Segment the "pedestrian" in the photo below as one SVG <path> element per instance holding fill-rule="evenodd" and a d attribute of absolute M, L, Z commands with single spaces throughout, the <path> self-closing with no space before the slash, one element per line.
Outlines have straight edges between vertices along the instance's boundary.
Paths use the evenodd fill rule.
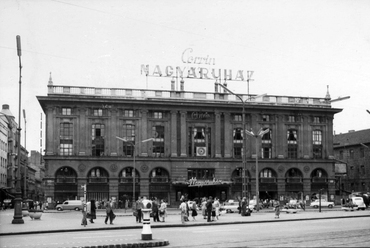
<path fill-rule="evenodd" d="M 106 225 L 109 218 L 110 221 L 110 224 L 113 224 L 113 221 L 115 217 L 115 214 L 113 212 L 113 208 L 112 201 L 110 200 L 108 201 L 107 201 L 105 206 L 106 210 L 106 214 L 105 223 Z"/>
<path fill-rule="evenodd" d="M 206 206 L 207 202 L 207 200 L 204 196 L 204 198 L 202 198 L 201 208 L 203 217 L 203 219 L 207 219 L 207 210 Z"/>
<path fill-rule="evenodd" d="M 274 208 L 275 206 L 275 218 L 279 218 L 280 212 L 280 204 L 278 200 L 276 199 L 274 203 L 275 203 Z"/>
<path fill-rule="evenodd" d="M 221 205 L 218 198 L 216 196 L 215 199 L 214 203 L 215 211 L 215 216 L 218 221 L 220 214 L 220 207 Z"/>
<path fill-rule="evenodd" d="M 248 210 L 247 210 L 249 206 L 248 202 L 246 197 L 243 197 L 241 203 L 241 216 L 246 216 L 246 214 Z"/>
<path fill-rule="evenodd" d="M 159 221 L 157 222 L 160 222 L 159 217 L 159 210 L 157 198 L 154 198 L 152 202 L 152 209 L 153 221 L 155 222 Z"/>
<path fill-rule="evenodd" d="M 92 220 L 96 219 L 96 207 L 95 200 L 91 200 L 88 204 L 87 211 L 87 216 L 89 219 L 90 223 L 94 223 L 94 221 Z"/>
<path fill-rule="evenodd" d="M 165 219 L 167 215 L 167 204 L 162 198 L 161 203 L 159 210 L 159 215 L 162 219 L 162 222 L 165 222 Z"/>
<path fill-rule="evenodd" d="M 195 217 L 198 215 L 197 212 L 197 203 L 195 199 L 194 198 L 194 202 L 193 200 L 191 211 L 193 212 L 191 214 L 193 218 L 193 221 L 196 221 Z"/>
<path fill-rule="evenodd" d="M 87 216 L 86 218 L 87 212 L 87 205 L 84 199 L 82 202 L 83 206 L 82 211 L 82 218 L 81 225 L 83 225 L 85 227 L 87 224 Z"/>
<path fill-rule="evenodd" d="M 143 209 L 142 197 L 139 196 L 137 201 L 136 202 L 136 222 L 141 223 L 142 217 L 142 207 Z"/>
<path fill-rule="evenodd" d="M 206 205 L 207 217 L 207 222 L 211 222 L 212 208 L 213 203 L 213 199 L 211 195 L 207 201 Z"/>
<path fill-rule="evenodd" d="M 181 220 L 182 224 L 185 224 L 186 218 L 185 218 L 187 215 L 187 205 L 185 199 L 183 199 L 179 207 L 181 216 Z"/>

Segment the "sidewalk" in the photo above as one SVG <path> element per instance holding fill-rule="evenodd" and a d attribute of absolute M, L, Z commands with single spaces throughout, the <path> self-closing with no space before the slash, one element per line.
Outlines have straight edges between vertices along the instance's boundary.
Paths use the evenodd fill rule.
<path fill-rule="evenodd" d="M 63 232 L 84 231 L 118 229 L 142 229 L 143 223 L 137 223 L 131 211 L 124 212 L 124 210 L 118 209 L 114 211 L 117 216 L 113 225 L 104 224 L 105 214 L 105 210 L 97 210 L 97 218 L 94 223 L 90 223 L 85 227 L 81 225 L 82 215 L 80 211 L 64 211 L 60 212 L 53 210 L 46 210 L 43 214 L 40 220 L 33 220 L 29 217 L 23 217 L 24 224 L 12 224 L 14 213 L 13 208 L 5 211 L 0 211 L 0 236 L 39 233 Z M 220 225 L 231 224 L 254 223 L 265 222 L 288 221 L 311 220 L 320 219 L 349 218 L 370 217 L 370 210 L 360 211 L 344 211 L 339 208 L 330 209 L 324 208 L 320 213 L 318 209 L 306 209 L 306 211 L 301 210 L 295 214 L 289 214 L 282 212 L 279 219 L 275 219 L 272 209 L 253 212 L 251 216 L 243 217 L 236 213 L 225 214 L 219 217 L 219 220 L 208 223 L 199 212 L 195 222 L 190 216 L 189 221 L 182 225 L 179 212 L 177 209 L 168 209 L 168 215 L 164 222 L 154 222 L 151 217 L 151 228 L 185 227 L 209 225 Z"/>

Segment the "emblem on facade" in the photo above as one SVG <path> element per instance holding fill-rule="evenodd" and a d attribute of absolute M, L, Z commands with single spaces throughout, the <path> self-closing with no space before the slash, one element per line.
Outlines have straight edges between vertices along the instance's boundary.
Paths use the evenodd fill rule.
<path fill-rule="evenodd" d="M 281 173 L 283 173 L 285 170 L 284 166 L 280 165 L 278 168 L 278 172 Z"/>
<path fill-rule="evenodd" d="M 144 164 L 144 166 L 143 164 L 140 168 L 141 172 L 146 173 L 149 169 L 149 167 L 148 166 Z"/>
<path fill-rule="evenodd" d="M 110 169 L 112 172 L 116 172 L 118 168 L 116 164 L 112 164 L 111 166 L 110 164 Z"/>
<path fill-rule="evenodd" d="M 305 173 L 308 173 L 310 170 L 310 168 L 307 164 L 306 167 L 305 165 L 303 169 Z"/>
<path fill-rule="evenodd" d="M 78 169 L 80 172 L 84 172 L 86 169 L 86 165 L 82 164 L 81 163 L 78 167 Z"/>

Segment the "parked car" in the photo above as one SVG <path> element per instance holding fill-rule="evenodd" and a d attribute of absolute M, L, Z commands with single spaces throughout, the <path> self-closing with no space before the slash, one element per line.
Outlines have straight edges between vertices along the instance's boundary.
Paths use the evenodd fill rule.
<path fill-rule="evenodd" d="M 239 203 L 238 201 L 230 200 L 226 202 L 224 202 L 224 203 L 221 207 L 221 211 L 224 210 L 225 210 L 227 214 L 228 213 L 238 212 Z"/>
<path fill-rule="evenodd" d="M 358 210 L 363 209 L 361 210 L 365 210 L 366 208 L 366 206 L 364 202 L 363 197 L 361 197 L 357 196 L 359 197 L 354 197 L 350 198 L 352 199 L 352 202 L 353 204 L 358 206 Z"/>
<path fill-rule="evenodd" d="M 321 207 L 325 207 L 332 208 L 334 207 L 334 202 L 327 201 L 326 199 L 321 199 Z M 310 206 L 316 208 L 318 208 L 320 203 L 320 201 L 318 200 L 314 200 L 316 201 L 311 202 Z"/>
<path fill-rule="evenodd" d="M 68 200 L 62 203 L 63 204 L 58 204 L 56 207 L 56 208 L 58 211 L 69 210 L 74 210 L 78 211 L 83 209 L 83 204 L 81 200 Z"/>
<path fill-rule="evenodd" d="M 249 203 L 249 209 L 251 210 L 255 210 L 256 212 L 257 208 L 257 205 L 256 200 L 250 200 Z M 259 202 L 259 210 L 262 210 L 263 209 L 262 202 Z"/>

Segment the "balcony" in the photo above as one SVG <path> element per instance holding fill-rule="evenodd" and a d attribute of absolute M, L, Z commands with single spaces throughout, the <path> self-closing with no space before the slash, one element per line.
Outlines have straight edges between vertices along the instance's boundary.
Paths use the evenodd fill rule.
<path fill-rule="evenodd" d="M 56 178 L 56 183 L 71 183 L 73 184 L 77 182 L 77 181 L 75 177 L 65 177 L 61 178 Z"/>
<path fill-rule="evenodd" d="M 327 178 L 325 177 L 312 177 L 312 182 L 315 183 L 326 183 L 327 182 Z"/>
<path fill-rule="evenodd" d="M 88 180 L 89 183 L 108 183 L 108 178 L 102 177 L 90 177 Z"/>
<path fill-rule="evenodd" d="M 289 177 L 291 178 L 286 178 L 286 182 L 289 183 L 302 183 L 302 178 L 300 177 Z"/>
<path fill-rule="evenodd" d="M 243 182 L 243 177 L 235 177 L 231 179 L 235 182 L 234 183 L 238 184 L 242 184 Z M 250 183 L 250 180 L 247 178 L 245 178 L 245 183 Z"/>
<path fill-rule="evenodd" d="M 132 185 L 133 181 L 133 178 L 131 177 L 123 177 L 125 178 L 120 178 L 119 183 L 131 183 Z M 137 178 L 135 178 L 135 183 L 139 183 L 140 182 L 140 178 L 135 177 Z"/>
<path fill-rule="evenodd" d="M 265 177 L 261 177 L 263 178 L 260 178 L 260 183 L 276 183 L 276 178 L 274 177 L 267 177 L 269 178 Z"/>
<path fill-rule="evenodd" d="M 167 183 L 169 182 L 169 178 L 167 177 L 159 177 L 158 176 L 150 178 L 150 183 Z"/>

